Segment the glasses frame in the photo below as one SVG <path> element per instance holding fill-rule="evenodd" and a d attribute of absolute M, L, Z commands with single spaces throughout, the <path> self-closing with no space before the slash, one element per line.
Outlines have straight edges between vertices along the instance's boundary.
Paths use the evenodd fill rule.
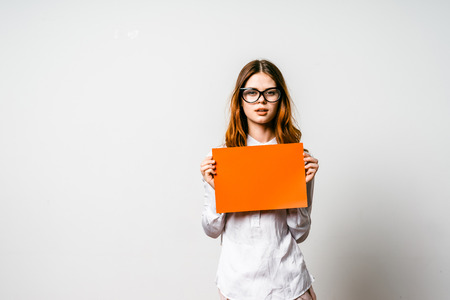
<path fill-rule="evenodd" d="M 248 103 L 256 103 L 260 99 L 261 95 L 263 96 L 264 100 L 268 102 L 269 103 L 275 103 L 279 101 L 281 99 L 282 95 L 282 90 L 276 87 L 273 87 L 266 89 L 263 91 L 259 91 L 258 89 L 252 88 L 240 88 L 241 99 Z M 243 96 L 243 92 L 247 90 L 251 90 L 256 91 L 259 93 L 258 98 L 254 101 L 251 102 L 246 100 Z M 270 101 L 265 98 L 264 93 L 269 90 L 273 90 L 272 89 L 278 90 L 280 93 L 280 94 L 278 99 L 274 101 Z"/>

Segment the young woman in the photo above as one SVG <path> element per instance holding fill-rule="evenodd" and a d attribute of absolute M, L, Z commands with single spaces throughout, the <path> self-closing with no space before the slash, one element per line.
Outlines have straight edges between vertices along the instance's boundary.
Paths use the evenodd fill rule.
<path fill-rule="evenodd" d="M 212 238 L 222 237 L 222 249 L 216 278 L 220 299 L 241 300 L 271 300 L 317 299 L 312 287 L 313 279 L 306 267 L 302 253 L 297 244 L 305 240 L 310 230 L 310 219 L 313 191 L 314 177 L 318 169 L 318 161 L 305 151 L 304 155 L 308 200 L 308 207 L 282 210 L 254 211 L 222 214 L 216 213 L 214 188 L 215 162 L 211 154 L 205 158 L 200 167 L 205 189 L 205 202 L 202 214 L 202 223 L 205 233 Z M 291 99 L 281 72 L 274 64 L 266 60 L 256 60 L 247 64 L 240 72 L 231 99 L 231 116 L 225 138 L 227 147 L 263 145 L 300 142 L 301 132 L 295 125 L 291 110 Z M 251 178 L 247 184 L 262 186 L 270 183 L 264 178 Z"/>

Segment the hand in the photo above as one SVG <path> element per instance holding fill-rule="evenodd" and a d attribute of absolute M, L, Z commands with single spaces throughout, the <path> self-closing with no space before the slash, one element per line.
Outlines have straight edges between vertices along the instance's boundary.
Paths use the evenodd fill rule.
<path fill-rule="evenodd" d="M 314 291 L 312 285 L 309 290 L 308 290 L 311 296 L 312 300 L 316 300 L 317 298 L 317 297 Z"/>
<path fill-rule="evenodd" d="M 307 183 L 312 180 L 317 172 L 319 167 L 318 163 L 318 159 L 315 158 L 310 155 L 309 153 L 305 152 L 303 153 L 305 164 L 305 169 L 306 179 L 306 183 Z"/>
<path fill-rule="evenodd" d="M 216 175 L 215 167 L 216 169 L 215 163 L 217 163 L 213 160 L 212 156 L 207 156 L 203 161 L 200 166 L 200 170 L 203 177 L 208 184 L 213 188 L 215 188 L 214 183 L 214 175 Z"/>

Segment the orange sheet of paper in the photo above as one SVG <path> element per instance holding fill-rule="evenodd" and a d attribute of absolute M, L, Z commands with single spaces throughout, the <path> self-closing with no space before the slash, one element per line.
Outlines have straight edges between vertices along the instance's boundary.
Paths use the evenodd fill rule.
<path fill-rule="evenodd" d="M 284 144 L 225 148 L 216 148 L 212 149 L 213 158 L 216 162 L 216 174 L 214 178 L 217 213 L 268 210 L 307 207 L 307 200 L 304 163 L 303 156 L 303 143 Z"/>

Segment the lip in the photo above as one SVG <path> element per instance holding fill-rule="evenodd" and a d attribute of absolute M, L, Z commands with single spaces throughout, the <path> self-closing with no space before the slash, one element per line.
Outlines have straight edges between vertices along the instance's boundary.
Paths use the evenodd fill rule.
<path fill-rule="evenodd" d="M 255 110 L 256 114 L 262 116 L 266 115 L 268 114 L 268 110 L 266 109 L 263 109 L 259 110 Z"/>
<path fill-rule="evenodd" d="M 254 112 L 268 112 L 268 109 L 266 108 L 259 108 L 254 110 L 256 111 Z"/>

